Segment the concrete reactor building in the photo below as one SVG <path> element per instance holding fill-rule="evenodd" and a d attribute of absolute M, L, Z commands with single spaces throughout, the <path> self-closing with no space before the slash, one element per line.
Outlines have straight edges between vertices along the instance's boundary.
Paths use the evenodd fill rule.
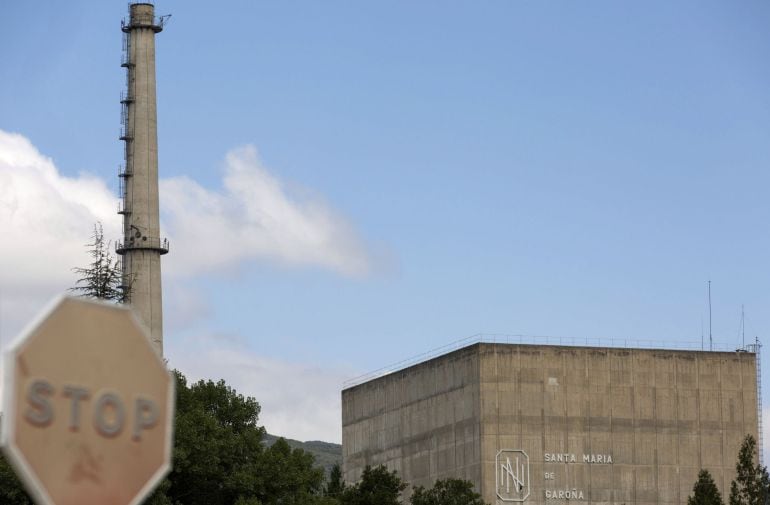
<path fill-rule="evenodd" d="M 123 51 L 122 66 L 126 68 L 126 89 L 121 96 L 121 129 L 120 138 L 124 143 L 124 164 L 119 171 L 120 189 L 122 200 L 118 213 L 123 215 L 123 240 L 117 243 L 116 252 L 122 256 L 123 285 L 125 300 L 148 329 L 152 344 L 161 356 L 163 351 L 163 330 L 160 256 L 168 253 L 168 241 L 160 238 L 159 219 L 158 156 L 155 63 L 155 34 L 163 29 L 164 18 L 155 18 L 154 5 L 150 3 L 130 3 L 129 18 L 121 24 L 123 35 Z"/>
<path fill-rule="evenodd" d="M 750 351 L 723 352 L 486 343 L 480 342 L 342 390 L 343 470 L 346 482 L 357 482 L 365 465 L 387 465 L 411 485 L 432 486 L 436 479 L 455 477 L 472 481 L 487 503 L 501 505 L 519 502 L 532 505 L 589 504 L 686 504 L 700 469 L 709 470 L 724 497 L 728 494 L 740 446 L 747 433 L 758 439 L 757 347 L 749 347 Z"/>

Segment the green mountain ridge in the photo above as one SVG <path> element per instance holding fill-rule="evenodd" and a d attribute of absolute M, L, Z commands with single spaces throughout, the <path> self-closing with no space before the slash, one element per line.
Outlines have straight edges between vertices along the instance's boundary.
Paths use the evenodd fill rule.
<path fill-rule="evenodd" d="M 314 455 L 317 465 L 323 467 L 327 476 L 334 465 L 337 464 L 342 465 L 342 446 L 338 444 L 316 440 L 304 442 L 274 435 L 266 434 L 264 439 L 265 445 L 270 446 L 280 438 L 285 438 L 290 447 L 301 449 Z"/>

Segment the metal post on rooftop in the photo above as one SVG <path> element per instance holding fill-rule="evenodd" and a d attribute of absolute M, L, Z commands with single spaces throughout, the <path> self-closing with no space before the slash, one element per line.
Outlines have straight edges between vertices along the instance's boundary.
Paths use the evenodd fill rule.
<path fill-rule="evenodd" d="M 711 294 L 711 280 L 708 280 L 708 293 L 709 315 L 709 335 L 710 351 L 713 351 L 712 324 L 712 317 Z"/>

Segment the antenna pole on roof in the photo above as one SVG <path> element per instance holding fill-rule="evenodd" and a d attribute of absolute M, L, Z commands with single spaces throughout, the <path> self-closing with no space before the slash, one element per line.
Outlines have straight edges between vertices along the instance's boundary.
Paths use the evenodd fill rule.
<path fill-rule="evenodd" d="M 709 335 L 710 351 L 713 351 L 712 325 L 712 317 L 711 294 L 711 279 L 708 282 L 708 293 L 709 315 Z"/>
<path fill-rule="evenodd" d="M 742 348 L 745 348 L 745 319 L 744 306 L 742 303 L 741 308 L 741 326 Z"/>
<path fill-rule="evenodd" d="M 701 315 L 700 323 L 701 349 L 702 351 L 705 350 L 704 341 L 704 330 L 703 319 Z"/>

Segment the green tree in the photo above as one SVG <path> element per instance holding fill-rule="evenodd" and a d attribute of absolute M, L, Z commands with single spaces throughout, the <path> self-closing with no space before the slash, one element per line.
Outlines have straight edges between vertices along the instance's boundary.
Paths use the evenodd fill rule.
<path fill-rule="evenodd" d="M 70 291 L 78 292 L 80 296 L 94 298 L 118 301 L 123 299 L 123 288 L 121 280 L 122 276 L 119 262 L 110 252 L 110 243 L 104 240 L 103 228 L 101 223 L 97 222 L 94 226 L 91 243 L 86 244 L 92 261 L 87 268 L 73 268 L 74 272 L 80 276 Z M 0 455 L 0 502 L 4 505 L 32 505 L 32 500 L 23 488 L 13 469 L 4 456 Z M 154 505 L 163 505 L 163 501 L 159 501 Z"/>
<path fill-rule="evenodd" d="M 324 488 L 324 495 L 331 497 L 340 497 L 345 488 L 345 485 L 342 477 L 342 473 L 339 464 L 335 464 L 331 469 L 328 481 Z"/>
<path fill-rule="evenodd" d="M 234 505 L 264 505 L 258 499 L 253 497 L 251 498 L 245 498 L 241 497 L 236 500 L 236 501 Z"/>
<path fill-rule="evenodd" d="M 243 398 L 223 382 L 200 381 L 189 386 L 181 373 L 175 370 L 177 399 L 175 423 L 175 442 L 172 473 L 167 477 L 169 482 L 165 493 L 173 502 L 188 505 L 230 505 L 240 498 L 256 496 L 258 490 L 256 480 L 258 461 L 264 450 L 262 443 L 264 429 L 256 425 L 260 407 L 253 398 Z"/>
<path fill-rule="evenodd" d="M 266 449 L 264 456 L 260 462 L 259 475 L 261 482 L 261 488 L 257 495 L 265 505 L 271 504 L 302 505 L 314 503 L 315 499 L 320 496 L 323 482 L 323 469 L 319 467 L 314 467 L 314 456 L 300 449 L 292 449 L 284 438 L 279 438 L 273 445 Z"/>
<path fill-rule="evenodd" d="M 341 495 L 340 500 L 341 505 L 401 505 L 400 493 L 407 487 L 398 476 L 396 471 L 389 472 L 385 466 L 380 465 L 374 469 L 367 465 L 362 474 L 361 480 L 354 485 L 346 488 Z"/>
<path fill-rule="evenodd" d="M 447 478 L 449 479 L 437 480 L 432 488 L 428 489 L 421 486 L 415 488 L 410 500 L 411 505 L 486 505 L 479 494 L 475 492 L 473 484 L 466 480 L 461 479 Z"/>
<path fill-rule="evenodd" d="M 702 468 L 698 474 L 698 478 L 693 488 L 693 495 L 688 498 L 687 505 L 724 505 L 721 495 L 709 471 Z"/>
<path fill-rule="evenodd" d="M 201 381 L 189 385 L 181 372 L 175 371 L 177 403 L 175 421 L 175 442 L 172 472 L 148 501 L 148 505 L 315 505 L 321 503 L 321 490 L 323 482 L 323 469 L 314 466 L 314 456 L 300 449 L 292 449 L 283 438 L 268 448 L 263 443 L 265 429 L 257 424 L 260 407 L 254 398 L 242 396 L 223 382 Z"/>
<path fill-rule="evenodd" d="M 729 500 L 729 505 L 765 505 L 769 496 L 770 478 L 765 467 L 756 462 L 757 458 L 756 441 L 752 435 L 747 435 L 739 451 L 738 459 L 736 467 L 736 477 L 731 484 Z"/>
<path fill-rule="evenodd" d="M 279 439 L 271 447 L 265 447 L 263 440 L 265 429 L 257 424 L 260 407 L 254 398 L 244 397 L 221 381 L 200 381 L 189 385 L 181 373 L 174 371 L 176 386 L 175 436 L 172 471 L 145 502 L 145 505 L 340 505 L 336 498 L 322 496 L 323 469 L 315 466 L 314 456 L 300 449 L 292 449 L 284 439 Z M 32 505 L 32 500 L 27 496 L 8 463 L 0 457 L 0 505 Z"/>
<path fill-rule="evenodd" d="M 125 294 L 122 278 L 122 273 L 119 261 L 110 251 L 110 241 L 105 241 L 101 222 L 96 222 L 92 236 L 92 242 L 87 244 L 91 258 L 91 263 L 85 268 L 75 267 L 72 271 L 79 275 L 75 286 L 69 289 L 80 296 L 115 301 L 124 301 Z"/>
<path fill-rule="evenodd" d="M 323 496 L 319 497 L 316 497 L 312 503 L 312 505 L 340 505 L 340 502 L 338 498 L 327 496 Z"/>
<path fill-rule="evenodd" d="M 33 501 L 25 491 L 22 485 L 11 466 L 4 456 L 0 455 L 0 502 L 4 505 L 33 505 Z"/>

